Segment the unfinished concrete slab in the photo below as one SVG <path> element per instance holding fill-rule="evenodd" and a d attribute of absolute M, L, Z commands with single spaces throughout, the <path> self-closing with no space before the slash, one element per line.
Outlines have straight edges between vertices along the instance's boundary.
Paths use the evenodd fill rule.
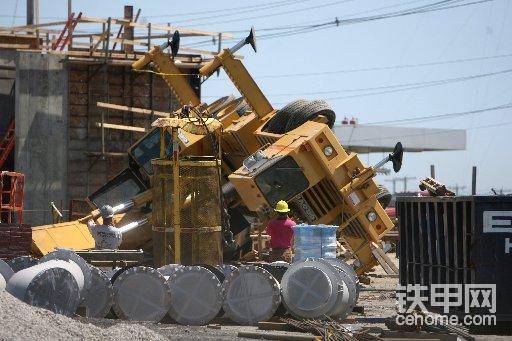
<path fill-rule="evenodd" d="M 171 288 L 171 305 L 169 313 L 172 319 L 181 324 L 188 325 L 204 325 L 208 323 L 217 316 L 222 306 L 222 290 L 221 283 L 217 276 L 211 271 L 201 266 L 189 266 L 178 269 L 169 279 L 168 282 Z"/>
<path fill-rule="evenodd" d="M 171 290 L 163 275 L 153 268 L 142 266 L 138 266 L 126 270 L 114 281 L 114 303 L 113 307 L 115 312 L 118 317 L 126 320 L 149 321 L 157 322 L 163 319 L 169 310 L 171 303 Z"/>
<path fill-rule="evenodd" d="M 40 225 L 52 222 L 52 215 L 48 208 L 49 201 L 68 203 L 68 197 L 67 185 L 68 179 L 68 162 L 64 155 L 68 154 L 68 91 L 68 74 L 64 56 L 36 52 L 20 51 L 16 54 L 15 105 L 15 145 L 15 171 L 25 174 L 27 180 L 25 184 L 25 207 L 24 222 L 33 225 Z"/>
<path fill-rule="evenodd" d="M 278 308 L 281 301 L 280 291 L 281 291 L 279 283 L 269 272 L 262 268 L 257 266 L 242 266 L 238 270 L 231 273 L 226 279 L 223 284 L 224 294 L 224 299 L 223 308 L 229 318 L 238 323 L 244 325 L 254 325 L 261 321 L 265 321 L 272 317 Z"/>
<path fill-rule="evenodd" d="M 113 306 L 114 294 L 113 287 L 108 276 L 101 270 L 95 267 L 91 267 L 91 271 L 92 279 L 91 286 L 85 299 L 82 305 L 85 307 L 85 311 L 86 317 L 95 318 L 105 318 Z"/>
<path fill-rule="evenodd" d="M 14 273 L 14 272 L 7 262 L 3 261 L 5 260 L 0 259 L 0 276 L 1 274 L 7 283 L 11 277 Z"/>
<path fill-rule="evenodd" d="M 19 256 L 21 257 L 16 257 L 8 261 L 7 263 L 12 269 L 15 272 L 28 268 L 37 264 L 38 263 L 37 259 L 30 256 Z"/>
<path fill-rule="evenodd" d="M 83 275 L 81 269 L 74 263 L 61 260 L 50 260 L 45 262 L 20 271 L 14 274 L 8 282 L 6 289 L 9 293 L 28 304 L 50 310 L 56 313 L 68 316 L 72 316 L 76 311 L 80 301 L 80 292 L 83 287 Z"/>

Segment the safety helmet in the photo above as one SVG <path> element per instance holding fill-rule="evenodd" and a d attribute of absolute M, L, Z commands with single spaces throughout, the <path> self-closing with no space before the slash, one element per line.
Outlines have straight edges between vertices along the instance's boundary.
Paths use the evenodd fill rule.
<path fill-rule="evenodd" d="M 114 212 L 113 208 L 109 205 L 103 205 L 100 210 L 100 215 L 101 213 L 102 218 L 113 218 L 114 214 Z"/>
<path fill-rule="evenodd" d="M 277 203 L 275 209 L 273 210 L 277 212 L 284 213 L 289 212 L 290 210 L 286 201 L 282 200 Z"/>

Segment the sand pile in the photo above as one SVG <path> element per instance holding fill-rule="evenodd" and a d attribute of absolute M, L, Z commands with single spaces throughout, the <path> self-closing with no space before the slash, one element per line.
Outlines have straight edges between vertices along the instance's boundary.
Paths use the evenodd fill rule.
<path fill-rule="evenodd" d="M 166 340 L 168 339 L 141 325 L 129 324 L 120 322 L 113 326 L 108 328 L 101 328 L 88 323 L 82 323 L 73 319 L 42 309 L 30 306 L 24 303 L 3 291 L 0 295 L 0 319 L 1 323 L 0 334 L 0 340 L 102 340 L 108 339 L 123 340 Z"/>

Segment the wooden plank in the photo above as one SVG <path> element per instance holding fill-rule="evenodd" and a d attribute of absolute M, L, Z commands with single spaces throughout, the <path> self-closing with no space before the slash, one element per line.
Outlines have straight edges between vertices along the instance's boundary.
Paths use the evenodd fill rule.
<path fill-rule="evenodd" d="M 29 49 L 30 47 L 30 45 L 28 44 L 0 44 L 0 48 L 9 49 Z"/>
<path fill-rule="evenodd" d="M 196 36 L 212 36 L 217 37 L 219 33 L 218 32 L 214 32 L 192 29 L 183 28 L 175 26 L 163 25 L 152 25 L 152 29 L 158 30 L 173 31 L 177 30 L 181 33 Z M 131 27 L 147 29 L 149 24 L 145 23 L 127 22 L 127 20 L 118 18 L 112 18 L 112 24 L 127 25 Z M 107 20 L 102 18 L 97 18 L 85 16 L 82 16 L 80 22 L 97 23 L 107 23 Z M 223 37 L 232 38 L 235 36 L 228 33 L 222 33 Z"/>
<path fill-rule="evenodd" d="M 153 115 L 161 117 L 170 117 L 170 114 L 165 112 L 158 111 L 140 108 L 126 106 L 122 105 L 118 105 L 109 103 L 101 102 L 97 102 L 97 106 L 103 108 L 130 112 L 151 115 Z"/>
<path fill-rule="evenodd" d="M 300 334 L 297 333 L 293 334 L 276 333 L 254 332 L 238 332 L 237 335 L 239 337 L 254 339 L 278 340 L 289 341 L 311 341 L 322 340 L 321 337 L 313 336 L 314 335 Z"/>
<path fill-rule="evenodd" d="M 131 131 L 140 132 L 144 132 L 148 131 L 144 128 L 140 127 L 134 127 L 130 126 L 113 124 L 107 123 L 95 122 L 95 125 L 100 128 L 111 129 L 116 130 Z"/>
<path fill-rule="evenodd" d="M 258 325 L 258 329 L 262 330 L 266 330 L 285 331 L 289 331 L 292 329 L 291 326 L 286 323 L 280 322 L 275 322 L 265 321 L 263 322 L 259 322 Z"/>

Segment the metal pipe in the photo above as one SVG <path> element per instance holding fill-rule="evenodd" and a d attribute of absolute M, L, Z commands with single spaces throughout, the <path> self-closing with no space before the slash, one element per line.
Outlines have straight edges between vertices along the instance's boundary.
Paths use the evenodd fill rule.
<path fill-rule="evenodd" d="M 142 226 L 143 226 L 149 222 L 148 218 L 143 218 L 143 219 L 136 221 L 130 223 L 119 228 L 118 229 L 121 234 L 124 234 L 129 232 Z"/>

